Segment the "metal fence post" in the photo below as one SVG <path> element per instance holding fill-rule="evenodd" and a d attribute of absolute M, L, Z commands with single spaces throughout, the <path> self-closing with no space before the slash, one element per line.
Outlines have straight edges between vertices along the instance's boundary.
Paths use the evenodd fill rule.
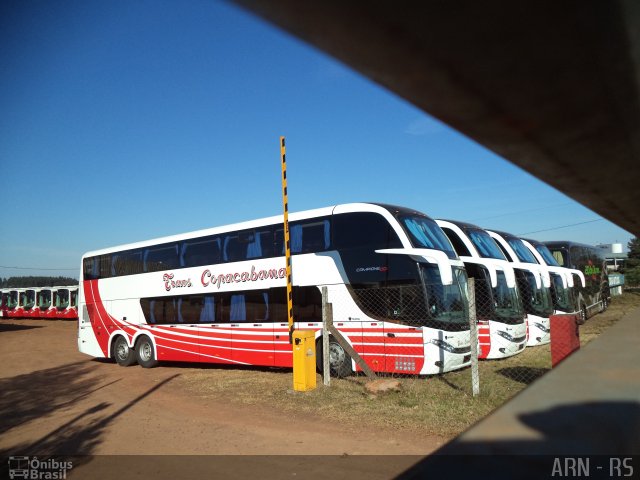
<path fill-rule="evenodd" d="M 322 305 L 323 327 L 322 333 L 323 363 L 323 383 L 326 387 L 330 385 L 330 381 L 329 332 L 330 316 L 332 313 L 330 310 L 330 305 L 328 302 L 328 296 L 327 287 L 322 287 Z"/>
<path fill-rule="evenodd" d="M 478 334 L 476 310 L 475 285 L 475 278 L 468 278 L 468 285 L 469 307 L 470 344 L 471 352 L 471 364 L 472 388 L 473 396 L 479 395 L 479 382 L 478 359 Z"/>

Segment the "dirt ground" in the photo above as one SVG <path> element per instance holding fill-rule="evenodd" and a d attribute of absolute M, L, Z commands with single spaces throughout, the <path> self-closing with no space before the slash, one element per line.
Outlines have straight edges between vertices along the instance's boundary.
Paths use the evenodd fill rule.
<path fill-rule="evenodd" d="M 259 456 L 246 461 L 227 462 L 236 473 L 239 463 L 257 469 L 274 467 L 274 455 L 327 455 L 343 458 L 362 456 L 369 478 L 390 478 L 445 443 L 446 439 L 412 432 L 322 422 L 312 417 L 259 406 L 237 404 L 232 401 L 200 397 L 180 388 L 177 379 L 191 371 L 203 369 L 197 365 L 164 365 L 154 369 L 144 369 L 138 366 L 124 368 L 104 360 L 96 360 L 78 352 L 76 345 L 76 323 L 71 321 L 31 320 L 0 320 L 0 451 L 3 457 L 18 455 L 245 455 Z M 207 368 L 209 374 L 216 375 L 217 368 Z M 189 466 L 196 469 L 198 461 L 189 461 Z M 392 455 L 397 457 L 373 457 L 373 455 Z M 163 463 L 153 460 L 156 468 Z M 94 471 L 92 477 L 99 478 Z"/>

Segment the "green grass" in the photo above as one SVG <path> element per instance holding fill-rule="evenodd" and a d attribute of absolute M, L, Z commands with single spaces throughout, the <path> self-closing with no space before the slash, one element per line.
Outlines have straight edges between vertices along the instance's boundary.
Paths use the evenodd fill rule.
<path fill-rule="evenodd" d="M 334 422 L 357 426 L 365 422 L 369 425 L 399 429 L 413 430 L 444 437 L 453 437 L 501 405 L 551 368 L 550 345 L 525 349 L 520 355 L 497 361 L 481 361 L 479 365 L 480 381 L 480 395 L 474 398 L 471 394 L 471 374 L 470 369 L 425 378 L 415 377 L 399 378 L 402 391 L 376 395 L 365 392 L 366 377 L 356 376 L 345 379 L 332 379 L 330 387 L 323 387 L 321 376 L 317 376 L 318 389 L 304 393 L 292 392 L 292 374 L 290 370 L 229 368 L 189 369 L 177 380 L 190 395 L 220 399 L 226 402 L 261 406 L 286 412 L 308 413 Z M 609 310 L 590 319 L 580 328 L 581 344 L 586 344 L 594 339 L 629 311 L 640 306 L 640 293 L 628 293 L 614 298 Z"/>

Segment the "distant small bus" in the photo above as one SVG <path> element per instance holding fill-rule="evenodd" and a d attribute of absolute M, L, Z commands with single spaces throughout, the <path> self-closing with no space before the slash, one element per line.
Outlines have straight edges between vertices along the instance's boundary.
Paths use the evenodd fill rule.
<path fill-rule="evenodd" d="M 610 300 L 610 295 L 605 257 L 602 250 L 594 246 L 568 241 L 553 241 L 551 242 L 544 242 L 560 266 L 577 270 L 583 273 L 586 283 L 585 287 L 578 283 L 576 291 L 576 304 L 581 317 L 581 321 L 585 321 L 594 314 L 605 310 Z"/>
<path fill-rule="evenodd" d="M 52 304 L 47 313 L 46 318 L 61 319 L 78 319 L 78 298 L 79 286 L 59 286 L 57 287 L 52 287 Z"/>

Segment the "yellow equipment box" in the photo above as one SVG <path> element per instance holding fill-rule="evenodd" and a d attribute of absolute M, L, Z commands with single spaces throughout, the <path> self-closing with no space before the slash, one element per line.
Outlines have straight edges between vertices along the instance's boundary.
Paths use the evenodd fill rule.
<path fill-rule="evenodd" d="M 315 336 L 314 331 L 308 330 L 297 330 L 293 332 L 293 387 L 295 391 L 308 391 L 316 388 L 316 359 Z"/>

